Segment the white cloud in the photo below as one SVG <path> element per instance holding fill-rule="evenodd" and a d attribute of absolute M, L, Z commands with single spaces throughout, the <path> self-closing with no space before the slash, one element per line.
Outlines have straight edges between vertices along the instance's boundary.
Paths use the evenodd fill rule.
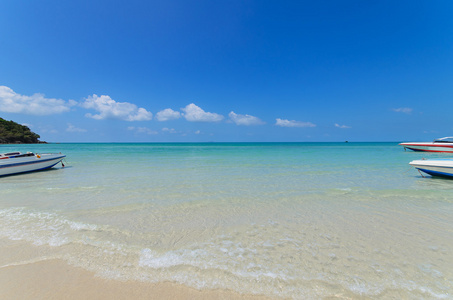
<path fill-rule="evenodd" d="M 137 127 L 131 126 L 127 128 L 127 129 L 131 131 L 135 131 L 137 133 L 141 133 L 151 135 L 157 135 L 158 133 L 158 132 L 149 128 L 145 127 Z"/>
<path fill-rule="evenodd" d="M 166 121 L 171 120 L 178 119 L 181 117 L 181 113 L 177 111 L 175 111 L 169 108 L 168 108 L 161 111 L 156 114 L 156 119 L 159 121 Z"/>
<path fill-rule="evenodd" d="M 176 133 L 176 130 L 172 128 L 162 128 L 162 131 L 168 133 Z"/>
<path fill-rule="evenodd" d="M 282 119 L 278 118 L 276 119 L 276 123 L 275 125 L 283 127 L 316 127 L 316 125 L 310 122 L 303 122 L 292 120 Z"/>
<path fill-rule="evenodd" d="M 78 128 L 73 125 L 69 123 L 68 122 L 68 126 L 66 130 L 68 132 L 84 132 L 88 131 L 86 129 Z"/>
<path fill-rule="evenodd" d="M 184 117 L 185 117 L 187 121 L 194 122 L 218 122 L 224 119 L 224 116 L 214 113 L 206 112 L 195 104 L 191 103 L 181 110 L 184 111 Z"/>
<path fill-rule="evenodd" d="M 118 119 L 128 121 L 146 121 L 152 119 L 152 113 L 143 108 L 139 108 L 134 104 L 126 102 L 117 102 L 110 97 L 106 95 L 96 96 L 98 95 L 94 94 L 85 99 L 85 102 L 81 103 L 81 106 L 87 109 L 93 109 L 100 113 L 93 115 L 87 112 L 86 116 L 95 119 L 99 120 L 108 119 Z"/>
<path fill-rule="evenodd" d="M 393 108 L 392 111 L 397 112 L 408 114 L 411 114 L 413 110 L 412 108 L 402 107 L 400 108 Z"/>
<path fill-rule="evenodd" d="M 45 115 L 58 114 L 69 111 L 71 106 L 75 106 L 76 102 L 72 100 L 66 101 L 61 99 L 47 98 L 42 94 L 35 93 L 31 96 L 21 95 L 16 93 L 10 88 L 6 86 L 0 86 L 0 111 L 10 113 L 20 113 L 32 115 Z"/>
<path fill-rule="evenodd" d="M 335 124 L 334 123 L 335 127 L 343 129 L 347 129 L 352 127 L 345 125 L 340 125 L 336 123 Z"/>
<path fill-rule="evenodd" d="M 237 125 L 243 125 L 247 126 L 254 125 L 262 125 L 265 123 L 262 121 L 258 118 L 254 116 L 249 115 L 245 115 L 237 114 L 232 111 L 229 114 L 230 119 Z"/>

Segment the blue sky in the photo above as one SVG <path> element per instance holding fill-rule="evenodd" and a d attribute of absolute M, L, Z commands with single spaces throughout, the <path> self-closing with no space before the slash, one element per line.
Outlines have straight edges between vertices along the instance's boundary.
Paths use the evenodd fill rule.
<path fill-rule="evenodd" d="M 453 1 L 385 1 L 234 1 L 134 1 L 71 1 L 43 0 L 39 1 L 0 1 L 0 117 L 27 125 L 47 142 L 141 142 L 270 141 L 394 141 L 431 140 L 437 137 L 453 135 Z"/>

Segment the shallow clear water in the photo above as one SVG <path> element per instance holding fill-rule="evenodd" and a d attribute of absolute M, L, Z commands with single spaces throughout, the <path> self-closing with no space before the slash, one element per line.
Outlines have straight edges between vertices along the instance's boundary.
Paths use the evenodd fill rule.
<path fill-rule="evenodd" d="M 447 155 L 406 152 L 395 143 L 257 143 L 209 144 L 77 144 L 9 145 L 0 147 L 0 151 L 62 152 L 67 155 L 65 168 L 58 167 L 48 171 L 0 178 L 0 237 L 26 241 L 40 248 L 33 260 L 59 258 L 108 278 L 157 282 L 173 281 L 200 289 L 225 288 L 243 293 L 300 299 L 332 296 L 360 298 L 453 298 L 453 180 L 423 177 L 407 164 L 413 159 L 443 157 Z M 20 263 L 11 258 L 1 258 L 1 265 Z"/>

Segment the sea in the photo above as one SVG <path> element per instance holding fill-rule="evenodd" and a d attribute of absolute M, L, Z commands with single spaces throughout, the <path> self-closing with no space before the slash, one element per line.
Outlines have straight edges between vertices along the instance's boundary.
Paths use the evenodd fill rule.
<path fill-rule="evenodd" d="M 4 240 L 21 241 L 40 250 L 24 261 L 13 256 L 0 259 L 0 267 L 50 259 L 61 259 L 71 265 L 94 272 L 99 277 L 122 281 L 173 282 L 201 290 L 220 289 L 287 299 L 453 299 L 453 180 L 424 176 L 407 163 L 415 159 L 449 157 L 445 154 L 406 151 L 396 143 L 73 143 L 0 146 L 0 153 L 12 151 L 65 154 L 64 167 L 60 164 L 49 170 L 0 178 L 0 238 Z"/>

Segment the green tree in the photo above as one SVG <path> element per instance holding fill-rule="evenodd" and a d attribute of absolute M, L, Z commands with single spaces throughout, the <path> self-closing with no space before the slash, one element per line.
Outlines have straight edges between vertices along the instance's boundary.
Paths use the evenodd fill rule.
<path fill-rule="evenodd" d="M 0 117 L 0 143 L 6 143 L 10 144 L 17 143 L 40 143 L 39 139 L 40 137 L 39 135 L 33 132 L 26 126 L 17 123 L 13 121 L 7 121 Z"/>

